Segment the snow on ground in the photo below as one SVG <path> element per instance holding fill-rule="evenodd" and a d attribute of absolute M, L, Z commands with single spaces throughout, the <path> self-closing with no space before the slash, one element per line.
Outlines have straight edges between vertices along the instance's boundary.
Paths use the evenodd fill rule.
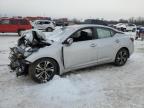
<path fill-rule="evenodd" d="M 143 69 L 144 61 L 144 42 L 139 40 L 135 41 L 135 53 L 131 56 L 126 65 L 121 67 L 117 67 L 111 64 L 107 64 L 88 68 L 79 70 L 62 76 L 55 76 L 54 79 L 47 83 L 43 84 L 38 84 L 34 82 L 28 77 L 16 77 L 14 73 L 10 73 L 10 70 L 7 65 L 9 63 L 8 56 L 9 51 L 9 47 L 13 46 L 18 38 L 18 36 L 4 35 L 0 33 L 0 108 L 144 108 L 144 77 L 143 79 L 144 73 L 144 67 Z"/>

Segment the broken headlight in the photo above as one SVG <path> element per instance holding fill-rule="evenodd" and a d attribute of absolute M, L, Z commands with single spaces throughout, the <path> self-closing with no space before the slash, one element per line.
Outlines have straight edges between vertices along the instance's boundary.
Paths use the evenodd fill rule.
<path fill-rule="evenodd" d="M 25 49 L 24 56 L 27 57 L 29 56 L 34 52 L 38 51 L 38 48 L 33 48 L 29 47 Z"/>

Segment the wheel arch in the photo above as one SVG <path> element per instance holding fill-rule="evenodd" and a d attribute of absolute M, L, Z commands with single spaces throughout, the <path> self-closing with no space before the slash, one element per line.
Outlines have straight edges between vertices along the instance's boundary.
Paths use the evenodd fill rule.
<path fill-rule="evenodd" d="M 125 49 L 128 51 L 128 59 L 130 57 L 130 53 L 128 48 L 126 47 L 122 47 L 117 51 L 116 55 L 120 50 Z"/>

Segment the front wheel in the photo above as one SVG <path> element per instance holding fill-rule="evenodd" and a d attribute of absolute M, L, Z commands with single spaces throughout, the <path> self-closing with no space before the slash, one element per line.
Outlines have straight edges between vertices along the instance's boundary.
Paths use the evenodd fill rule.
<path fill-rule="evenodd" d="M 35 81 L 39 83 L 44 83 L 52 79 L 54 75 L 58 72 L 58 66 L 56 62 L 55 61 L 55 60 L 48 58 L 44 58 L 37 60 L 37 61 L 30 65 L 29 70 L 30 77 Z"/>
<path fill-rule="evenodd" d="M 127 49 L 123 48 L 124 49 L 120 49 L 117 54 L 115 60 L 115 65 L 119 66 L 123 66 L 127 61 L 129 52 L 128 51 Z"/>

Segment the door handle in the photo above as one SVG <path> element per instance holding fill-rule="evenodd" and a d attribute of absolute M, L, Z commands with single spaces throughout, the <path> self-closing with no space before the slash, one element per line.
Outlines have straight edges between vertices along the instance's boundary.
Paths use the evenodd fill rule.
<path fill-rule="evenodd" d="M 90 47 L 96 47 L 96 44 L 91 44 Z"/>

